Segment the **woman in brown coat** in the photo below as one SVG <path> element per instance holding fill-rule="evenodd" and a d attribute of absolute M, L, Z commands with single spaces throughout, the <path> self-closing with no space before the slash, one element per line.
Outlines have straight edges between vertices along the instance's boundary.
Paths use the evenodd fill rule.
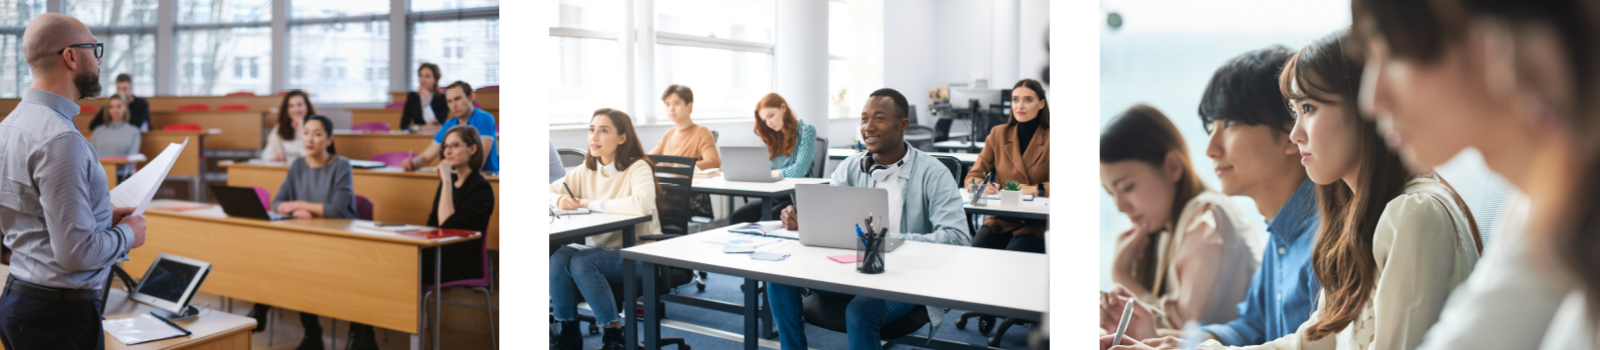
<path fill-rule="evenodd" d="M 1005 182 L 1014 181 L 1020 184 L 1023 194 L 1049 197 L 1049 111 L 1042 85 L 1033 79 L 1025 79 L 1016 83 L 1012 91 L 1012 116 L 1007 124 L 995 126 L 987 138 L 984 148 L 963 182 L 969 185 L 983 183 L 987 174 L 994 173 L 995 179 L 984 193 L 995 194 Z M 1046 220 L 1032 220 L 991 216 L 976 233 L 971 246 L 986 248 L 1045 253 L 1043 236 L 1048 224 Z"/>

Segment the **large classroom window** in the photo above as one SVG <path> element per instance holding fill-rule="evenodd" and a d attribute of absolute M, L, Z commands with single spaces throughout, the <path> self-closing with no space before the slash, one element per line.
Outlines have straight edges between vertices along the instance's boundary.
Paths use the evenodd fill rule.
<path fill-rule="evenodd" d="M 15 98 L 31 84 L 32 79 L 31 72 L 25 62 L 26 58 L 20 54 L 21 50 L 21 34 L 29 19 L 46 12 L 46 4 L 45 0 L 6 1 L 0 8 L 0 97 L 9 98 Z"/>
<path fill-rule="evenodd" d="M 286 88 L 308 91 L 318 103 L 352 103 L 387 102 L 389 86 L 388 74 L 377 77 L 364 73 L 380 66 L 386 69 L 388 65 L 374 63 L 389 61 L 389 22 L 387 17 L 391 3 L 385 0 L 326 1 L 308 0 L 290 1 L 289 11 L 291 20 L 288 41 L 288 53 L 294 66 L 288 68 L 298 73 L 286 79 Z"/>
<path fill-rule="evenodd" d="M 455 81 L 465 81 L 475 89 L 499 85 L 499 53 L 498 18 L 431 20 L 415 23 L 412 28 L 411 59 L 407 67 L 407 90 L 415 90 L 419 86 L 415 72 L 422 63 L 433 63 L 440 66 L 439 86 L 443 87 Z"/>
<path fill-rule="evenodd" d="M 103 87 L 102 95 L 108 95 L 115 92 L 115 77 L 120 74 L 129 74 L 133 79 L 133 91 L 136 96 L 148 96 L 154 94 L 155 38 L 154 32 L 157 21 L 157 0 L 65 0 L 63 4 L 67 14 L 80 20 L 88 27 L 98 40 L 106 45 L 100 68 L 100 82 Z"/>
<path fill-rule="evenodd" d="M 177 46 L 176 69 L 174 73 L 177 95 L 210 96 L 241 92 L 265 95 L 272 93 L 271 80 L 272 32 L 270 27 L 272 0 L 178 0 L 176 41 Z M 246 74 L 238 74 L 242 67 Z M 248 74 L 252 68 L 257 74 Z"/>
<path fill-rule="evenodd" d="M 562 0 L 555 11 L 548 12 L 556 26 L 551 29 L 548 45 L 555 54 L 555 63 L 548 66 L 550 77 L 557 78 L 552 94 L 549 115 L 552 124 L 585 124 L 593 111 L 600 108 L 621 108 L 624 100 L 620 50 L 615 38 L 620 27 L 618 17 L 621 12 L 620 1 L 590 1 Z"/>

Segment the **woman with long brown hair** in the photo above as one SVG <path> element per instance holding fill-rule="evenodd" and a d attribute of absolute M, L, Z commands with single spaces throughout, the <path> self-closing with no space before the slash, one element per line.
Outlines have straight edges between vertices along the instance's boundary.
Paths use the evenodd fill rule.
<path fill-rule="evenodd" d="M 1380 130 L 1413 169 L 1438 166 L 1468 147 L 1477 149 L 1488 167 L 1524 193 L 1508 210 L 1476 271 L 1455 292 L 1419 349 L 1594 349 L 1595 319 L 1600 313 L 1592 301 L 1600 296 L 1600 261 L 1596 259 L 1594 182 L 1596 156 L 1593 142 L 1600 110 L 1600 71 L 1591 64 L 1600 54 L 1600 46 L 1592 45 L 1600 35 L 1600 7 L 1593 2 L 1539 1 L 1484 2 L 1473 1 L 1352 0 L 1353 24 L 1367 60 L 1361 107 L 1382 126 Z"/>
<path fill-rule="evenodd" d="M 1109 124 L 1100 139 L 1100 178 L 1104 190 L 1112 196 L 1119 211 L 1128 216 L 1135 227 L 1118 235 L 1111 270 L 1115 288 L 1102 296 L 1100 326 L 1107 333 L 1116 333 L 1124 306 L 1129 302 L 1137 302 L 1139 324 L 1153 324 L 1158 328 L 1182 328 L 1185 322 L 1220 323 L 1238 318 L 1236 305 L 1245 298 L 1261 252 L 1251 224 L 1244 219 L 1244 212 L 1227 196 L 1205 187 L 1194 171 L 1184 139 L 1172 122 L 1156 108 L 1138 104 L 1124 112 Z M 1148 332 L 1136 330 L 1127 334 L 1132 340 L 1156 337 L 1152 329 Z"/>
<path fill-rule="evenodd" d="M 769 150 L 769 157 L 773 176 L 790 178 L 817 177 L 823 174 L 811 174 L 815 153 L 825 151 L 815 149 L 816 132 L 813 127 L 799 120 L 784 98 L 775 93 L 769 93 L 762 98 L 756 106 L 754 113 L 755 122 L 754 131 Z M 737 209 L 730 217 L 731 222 L 754 222 L 762 217 L 760 202 L 752 202 Z M 780 216 L 778 211 L 790 205 L 787 199 L 778 199 L 771 207 L 774 211 L 770 216 L 775 218 Z"/>
<path fill-rule="evenodd" d="M 1016 83 L 1012 91 L 1012 112 L 1008 122 L 994 127 L 986 140 L 986 145 L 995 145 L 983 149 L 965 178 L 964 185 L 982 185 L 987 174 L 994 173 L 994 179 L 984 191 L 988 194 L 998 193 L 999 185 L 1013 180 L 1021 184 L 1022 194 L 1049 197 L 1049 142 L 1050 114 L 1042 84 L 1032 79 L 1023 79 Z M 1047 220 L 1027 220 L 990 216 L 974 235 L 973 247 L 1044 253 L 1044 235 L 1048 225 Z"/>
<path fill-rule="evenodd" d="M 1386 148 L 1373 123 L 1358 116 L 1356 99 L 1363 67 L 1346 55 L 1346 32 L 1342 30 L 1319 39 L 1297 52 L 1285 65 L 1279 86 L 1297 120 L 1289 138 L 1299 146 L 1309 179 L 1317 183 L 1319 207 L 1323 219 L 1312 255 L 1312 267 L 1323 289 L 1317 299 L 1318 309 L 1295 333 L 1252 348 L 1263 349 L 1335 348 L 1413 350 L 1437 319 L 1451 290 L 1470 274 L 1479 258 L 1481 242 L 1470 212 L 1452 188 L 1435 174 L 1409 172 L 1396 154 Z M 1213 339 L 1200 346 L 1209 349 L 1227 348 Z"/>
<path fill-rule="evenodd" d="M 659 222 L 655 218 L 659 188 L 655 180 L 654 169 L 642 147 L 630 117 L 619 110 L 603 108 L 594 112 L 589 128 L 588 151 L 583 165 L 566 174 L 561 180 L 549 185 L 552 207 L 562 210 L 587 209 L 592 212 L 631 215 L 652 215 L 652 221 L 635 225 L 636 236 L 659 233 Z M 549 285 L 554 318 L 561 323 L 560 333 L 551 348 L 561 350 L 582 348 L 582 339 L 576 318 L 577 295 L 581 294 L 586 301 L 612 300 L 609 283 L 622 280 L 623 261 L 620 254 L 624 237 L 619 231 L 593 236 L 597 245 L 583 248 L 563 247 L 550 257 Z M 609 302 L 590 302 L 596 321 L 604 326 L 603 349 L 622 349 L 625 343 L 616 306 Z"/>
<path fill-rule="evenodd" d="M 297 136 L 306 116 L 317 114 L 308 94 L 301 90 L 294 90 L 286 93 L 278 110 L 277 126 L 268 135 L 267 143 L 261 152 L 261 159 L 270 162 L 291 162 L 295 159 L 305 156 L 301 142 Z"/>

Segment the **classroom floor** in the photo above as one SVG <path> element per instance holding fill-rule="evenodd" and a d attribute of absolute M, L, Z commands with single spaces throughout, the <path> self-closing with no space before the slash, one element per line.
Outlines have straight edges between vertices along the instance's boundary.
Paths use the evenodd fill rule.
<path fill-rule="evenodd" d="M 743 349 L 743 317 L 738 315 L 677 304 L 668 302 L 666 308 L 667 319 L 662 322 L 662 337 L 683 337 L 694 350 Z M 743 295 L 740 289 L 743 279 L 714 273 L 706 279 L 707 289 L 703 292 L 698 291 L 692 283 L 677 288 L 675 293 L 743 304 Z M 978 334 L 976 317 L 968 321 L 964 331 L 955 328 L 954 323 L 964 310 L 951 310 L 944 317 L 944 324 L 933 338 L 961 343 L 986 344 L 988 337 Z M 848 349 L 846 334 L 806 325 L 807 345 L 812 349 Z M 1032 326 L 1015 326 L 1007 331 L 999 347 L 1005 349 L 1025 349 L 1027 345 L 1027 333 L 1032 330 Z M 584 349 L 595 349 L 601 346 L 601 335 L 589 335 L 587 331 L 588 323 L 583 323 Z M 776 339 L 764 339 L 760 339 L 760 347 L 768 349 L 780 349 Z M 895 344 L 887 349 L 922 349 L 920 347 Z M 580 314 L 593 315 L 586 305 L 580 305 Z M 926 325 L 915 334 L 925 336 L 928 330 Z M 670 346 L 663 349 L 674 349 Z"/>
<path fill-rule="evenodd" d="M 441 337 L 441 349 L 492 349 L 482 293 L 459 288 L 451 288 L 445 290 L 441 324 L 445 325 Z M 304 333 L 297 311 L 290 310 L 273 311 L 269 319 L 270 327 L 265 331 L 252 334 L 252 349 L 290 350 L 295 349 Z M 321 317 L 324 349 L 344 349 L 348 338 L 349 322 Z M 408 349 L 410 339 L 407 333 L 379 328 L 375 332 L 380 349 Z M 190 304 L 225 311 L 221 296 L 200 292 Z M 253 306 L 251 302 L 235 299 L 231 314 L 247 315 Z M 497 309 L 500 298 L 497 292 L 493 297 Z M 496 326 L 500 317 L 499 310 L 495 310 Z M 431 341 L 425 338 L 426 347 L 431 347 Z M 269 331 L 272 340 L 269 346 Z M 434 304 L 430 300 L 429 309 Z"/>

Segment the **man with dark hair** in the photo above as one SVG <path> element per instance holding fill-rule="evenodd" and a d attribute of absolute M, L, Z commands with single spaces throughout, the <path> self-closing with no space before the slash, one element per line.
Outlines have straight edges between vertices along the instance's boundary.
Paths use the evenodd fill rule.
<path fill-rule="evenodd" d="M 958 187 L 948 169 L 936 159 L 910 146 L 903 138 L 910 121 L 906 118 L 908 105 L 904 96 L 892 89 L 882 89 L 872 93 L 860 117 L 860 133 L 868 152 L 851 156 L 840 163 L 831 177 L 831 185 L 886 189 L 888 193 L 889 211 L 886 222 L 890 237 L 931 243 L 967 246 L 971 240 Z M 831 297 L 850 299 L 848 335 L 851 349 L 881 349 L 880 327 L 904 316 L 914 308 L 916 304 L 813 290 Z M 806 350 L 804 323 L 801 319 L 802 299 L 800 288 L 776 283 L 769 283 L 768 294 L 775 323 L 778 327 L 783 350 Z M 799 230 L 795 206 L 783 208 L 780 218 L 788 230 Z M 929 317 L 936 333 L 944 314 L 942 308 L 929 307 Z"/>
<path fill-rule="evenodd" d="M 1200 117 L 1210 135 L 1205 154 L 1213 160 L 1223 194 L 1250 197 L 1267 221 L 1268 241 L 1245 299 L 1237 307 L 1239 318 L 1226 323 L 1205 325 L 1200 328 L 1209 337 L 1231 346 L 1259 345 L 1295 332 L 1309 317 L 1315 304 L 1313 300 L 1320 287 L 1313 271 L 1310 258 L 1320 220 L 1314 188 L 1299 160 L 1299 151 L 1288 135 L 1295 122 L 1279 92 L 1277 75 L 1292 53 L 1286 48 L 1275 46 L 1236 56 L 1217 70 L 1202 97 L 1199 108 Z M 1149 338 L 1151 327 L 1161 339 L 1148 339 L 1155 344 L 1174 344 L 1183 325 L 1157 317 L 1145 317 L 1155 308 L 1135 308 L 1137 315 L 1130 323 L 1130 333 Z M 1116 320 L 1109 320 L 1111 329 L 1117 327 Z M 1107 319 L 1102 318 L 1102 328 L 1107 327 Z"/>
<path fill-rule="evenodd" d="M 141 132 L 148 132 L 149 127 L 150 109 L 148 102 L 145 100 L 132 94 L 132 77 L 128 74 L 124 73 L 118 75 L 115 79 L 116 93 L 110 97 L 122 99 L 127 109 L 127 122 L 131 125 L 139 128 Z M 89 123 L 88 130 L 94 130 L 102 124 L 102 118 L 98 115 Z M 104 109 L 101 109 L 99 114 L 110 113 Z"/>
<path fill-rule="evenodd" d="M 477 128 L 484 145 L 490 150 L 481 169 L 486 172 L 493 173 L 498 172 L 498 144 L 494 142 L 497 135 L 496 121 L 493 116 L 482 110 L 474 107 L 475 95 L 470 84 L 462 81 L 457 81 L 445 87 L 445 96 L 452 118 L 444 122 L 440 129 L 447 130 L 458 125 L 470 125 Z M 442 145 L 446 133 L 441 132 L 436 134 L 434 141 L 428 148 L 414 157 L 404 161 L 402 167 L 409 171 L 438 160 L 442 150 Z"/>

